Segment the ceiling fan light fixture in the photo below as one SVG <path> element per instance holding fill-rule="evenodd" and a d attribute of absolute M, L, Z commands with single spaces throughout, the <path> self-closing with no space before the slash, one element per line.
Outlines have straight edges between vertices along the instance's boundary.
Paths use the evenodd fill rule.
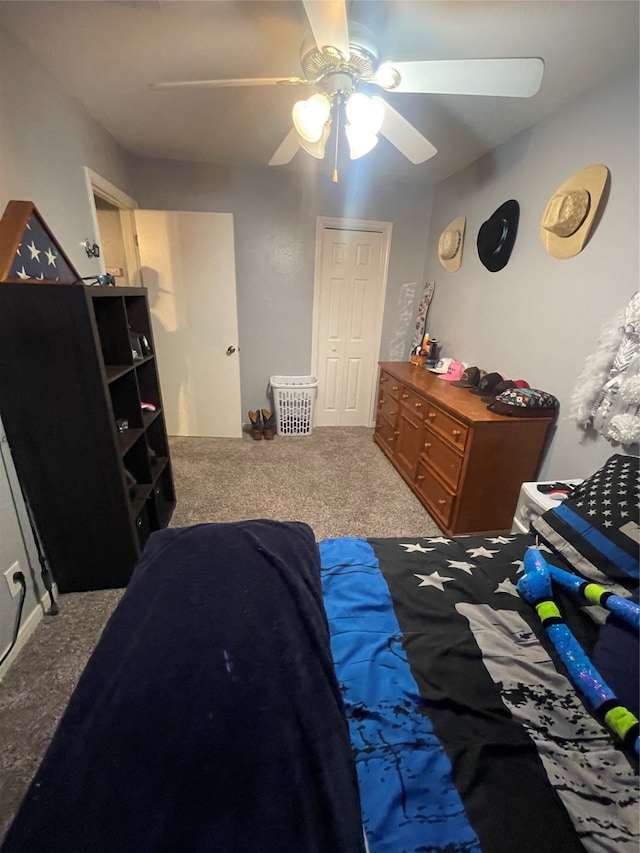
<path fill-rule="evenodd" d="M 321 160 L 324 159 L 326 142 L 329 136 L 330 130 L 329 124 L 324 125 L 320 138 L 314 142 L 310 142 L 299 136 L 299 146 L 317 159 Z"/>
<path fill-rule="evenodd" d="M 368 154 L 376 145 L 378 141 L 378 136 L 359 129 L 347 124 L 345 131 L 349 145 L 350 153 L 350 159 L 355 160 Z"/>
<path fill-rule="evenodd" d="M 384 118 L 384 102 L 381 98 L 367 96 L 361 93 L 355 93 L 349 97 L 346 106 L 346 115 L 349 126 L 360 135 L 375 136 L 381 129 Z"/>
<path fill-rule="evenodd" d="M 397 69 L 389 62 L 383 62 L 378 68 L 373 78 L 374 82 L 386 90 L 393 90 L 401 83 L 401 76 Z"/>
<path fill-rule="evenodd" d="M 321 93 L 316 93 L 306 100 L 295 102 L 292 112 L 293 122 L 297 132 L 302 140 L 309 143 L 315 143 L 322 139 L 323 129 L 330 115 L 331 105 L 327 97 Z"/>

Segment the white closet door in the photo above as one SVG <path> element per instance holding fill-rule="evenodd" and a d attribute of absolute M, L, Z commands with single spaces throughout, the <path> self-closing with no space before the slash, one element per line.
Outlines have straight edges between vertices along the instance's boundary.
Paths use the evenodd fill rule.
<path fill-rule="evenodd" d="M 319 273 L 316 280 L 318 289 L 316 328 L 316 360 L 319 383 L 315 422 L 319 426 L 369 426 L 372 408 L 373 379 L 377 363 L 385 281 L 383 258 L 384 235 L 379 232 L 328 228 L 323 231 Z"/>

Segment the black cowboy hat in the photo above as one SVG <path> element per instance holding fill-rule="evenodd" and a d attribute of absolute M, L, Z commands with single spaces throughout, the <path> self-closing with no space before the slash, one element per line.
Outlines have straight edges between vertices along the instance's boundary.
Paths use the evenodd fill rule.
<path fill-rule="evenodd" d="M 488 270 L 495 272 L 504 268 L 507 264 L 516 239 L 519 219 L 519 203 L 513 199 L 505 202 L 481 225 L 477 238 L 478 255 L 482 263 Z"/>

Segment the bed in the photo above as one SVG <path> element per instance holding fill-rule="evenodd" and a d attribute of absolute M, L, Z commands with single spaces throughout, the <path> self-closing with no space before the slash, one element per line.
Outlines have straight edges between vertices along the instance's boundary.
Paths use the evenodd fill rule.
<path fill-rule="evenodd" d="M 537 611 L 518 591 L 526 554 L 541 553 L 546 563 L 580 575 L 627 602 L 637 596 L 637 460 L 616 455 L 529 535 L 466 537 L 316 540 L 307 525 L 262 520 L 160 531 L 152 536 L 122 600 L 105 629 L 2 847 L 2 851 L 253 851 L 271 853 L 331 851 L 389 853 L 409 851 L 505 853 L 638 850 L 640 798 L 633 726 L 622 741 L 594 714 Z M 554 600 L 571 632 L 626 708 L 637 702 L 637 633 L 609 614 L 610 595 L 588 604 L 554 585 Z"/>

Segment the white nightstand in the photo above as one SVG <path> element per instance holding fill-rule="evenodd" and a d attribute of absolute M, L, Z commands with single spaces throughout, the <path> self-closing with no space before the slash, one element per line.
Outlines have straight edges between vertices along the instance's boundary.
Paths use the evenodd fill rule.
<path fill-rule="evenodd" d="M 560 501 L 540 492 L 537 488 L 538 485 L 549 484 L 560 482 L 575 486 L 581 483 L 583 479 L 567 479 L 557 478 L 556 480 L 532 482 L 526 482 L 522 484 L 511 530 L 512 533 L 528 533 L 531 521 L 550 509 L 558 506 Z"/>

